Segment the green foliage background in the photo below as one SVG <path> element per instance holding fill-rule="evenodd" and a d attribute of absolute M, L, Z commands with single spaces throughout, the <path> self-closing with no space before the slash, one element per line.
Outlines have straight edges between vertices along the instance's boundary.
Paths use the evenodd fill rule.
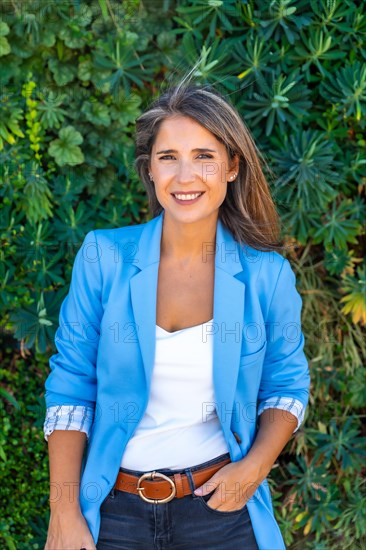
<path fill-rule="evenodd" d="M 365 457 L 365 369 L 366 279 L 364 222 L 365 218 L 366 146 L 365 130 L 366 110 L 366 18 L 364 2 L 346 0 L 248 2 L 232 0 L 148 1 L 14 1 L 1 3 L 0 40 L 0 147 L 1 245 L 0 284 L 1 325 L 0 452 L 2 487 L 0 499 L 0 547 L 15 549 L 43 548 L 48 524 L 48 474 L 47 447 L 42 430 L 44 415 L 43 384 L 48 372 L 48 357 L 55 352 L 54 339 L 60 305 L 67 292 L 75 254 L 88 230 L 145 222 L 149 218 L 146 197 L 132 166 L 134 121 L 151 99 L 173 80 L 179 79 L 201 58 L 194 81 L 213 85 L 233 101 L 251 130 L 273 173 L 267 175 L 282 220 L 288 256 L 297 273 L 297 285 L 303 299 L 303 327 L 312 378 L 311 396 L 304 426 L 295 434 L 276 463 L 270 477 L 276 516 L 289 549 L 366 548 L 364 461 Z"/>

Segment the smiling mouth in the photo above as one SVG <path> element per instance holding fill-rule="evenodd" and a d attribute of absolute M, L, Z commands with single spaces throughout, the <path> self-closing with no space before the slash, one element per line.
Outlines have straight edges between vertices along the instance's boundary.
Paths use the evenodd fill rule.
<path fill-rule="evenodd" d="M 179 200 L 184 201 L 189 201 L 197 199 L 199 197 L 205 193 L 203 192 L 198 192 L 194 193 L 171 193 L 173 197 Z"/>

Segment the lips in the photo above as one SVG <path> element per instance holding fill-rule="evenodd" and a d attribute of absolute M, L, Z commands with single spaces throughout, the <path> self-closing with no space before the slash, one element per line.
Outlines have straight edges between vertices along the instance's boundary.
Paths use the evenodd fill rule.
<path fill-rule="evenodd" d="M 171 193 L 171 194 L 177 204 L 181 205 L 190 205 L 198 201 L 205 192 L 197 191 L 193 191 L 191 192 L 185 192 Z"/>

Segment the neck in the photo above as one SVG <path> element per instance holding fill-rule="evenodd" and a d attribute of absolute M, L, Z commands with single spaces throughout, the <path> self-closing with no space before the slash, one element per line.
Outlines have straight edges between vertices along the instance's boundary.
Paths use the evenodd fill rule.
<path fill-rule="evenodd" d="M 161 242 L 161 255 L 168 259 L 172 259 L 177 260 L 185 265 L 196 261 L 207 262 L 214 260 L 216 233 L 217 217 L 206 218 L 192 223 L 181 223 L 164 214 Z"/>

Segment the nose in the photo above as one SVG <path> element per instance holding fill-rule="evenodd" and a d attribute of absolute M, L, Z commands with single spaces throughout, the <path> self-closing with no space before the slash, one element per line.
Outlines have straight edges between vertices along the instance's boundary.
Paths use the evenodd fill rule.
<path fill-rule="evenodd" d="M 196 178 L 196 176 L 194 168 L 191 162 L 187 161 L 181 161 L 178 166 L 177 177 L 176 175 L 178 183 L 183 184 L 188 184 L 194 182 Z"/>

